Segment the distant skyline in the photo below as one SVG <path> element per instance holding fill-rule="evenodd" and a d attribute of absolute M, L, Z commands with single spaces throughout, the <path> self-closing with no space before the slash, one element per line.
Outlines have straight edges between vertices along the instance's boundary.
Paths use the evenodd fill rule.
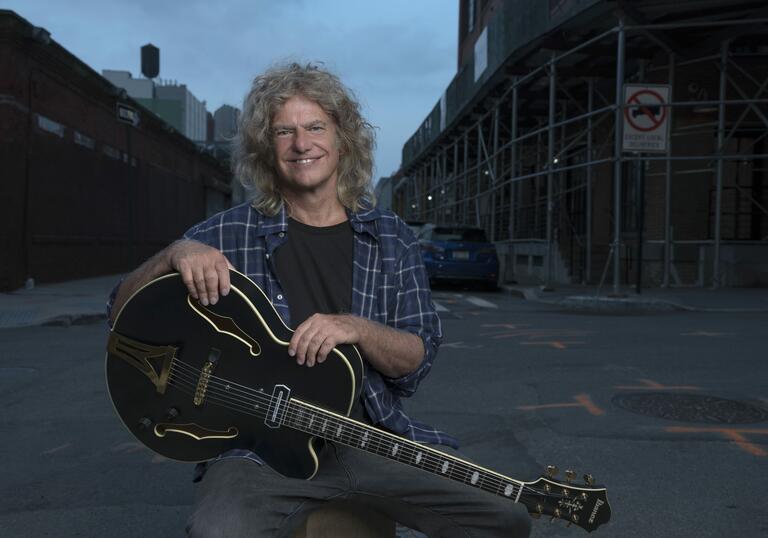
<path fill-rule="evenodd" d="M 202 0 L 177 1 L 123 0 L 73 0 L 62 4 L 39 0 L 5 0 L 0 7 L 14 11 L 34 25 L 44 27 L 55 41 L 100 73 L 104 69 L 129 70 L 135 78 L 140 76 L 140 47 L 149 42 L 160 48 L 160 78 L 175 80 L 186 85 L 198 99 L 206 101 L 210 113 L 223 104 L 239 107 L 253 77 L 272 65 L 286 61 L 321 62 L 340 77 L 357 95 L 367 119 L 378 128 L 375 179 L 394 173 L 400 164 L 402 147 L 432 109 L 455 74 L 457 59 L 458 0 L 389 0 L 385 2 L 283 0 L 279 2 L 256 0 L 233 0 L 212 4 Z"/>

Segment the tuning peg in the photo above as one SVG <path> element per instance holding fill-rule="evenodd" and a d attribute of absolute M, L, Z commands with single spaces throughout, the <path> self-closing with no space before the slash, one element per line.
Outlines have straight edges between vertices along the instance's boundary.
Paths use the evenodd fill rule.
<path fill-rule="evenodd" d="M 556 519 L 560 519 L 561 517 L 561 512 L 559 509 L 555 509 L 553 513 L 553 516 L 550 521 L 552 522 L 553 521 Z"/>
<path fill-rule="evenodd" d="M 557 467 L 553 465 L 549 465 L 546 469 L 546 473 L 549 478 L 553 478 L 557 475 L 558 471 Z"/>
<path fill-rule="evenodd" d="M 576 478 L 576 474 L 574 471 L 570 470 L 567 470 L 565 471 L 566 481 L 569 483 Z"/>
<path fill-rule="evenodd" d="M 579 519 L 579 516 L 576 514 L 572 514 L 566 526 L 566 527 L 570 527 L 573 523 L 578 523 Z"/>
<path fill-rule="evenodd" d="M 595 482 L 594 479 L 594 477 L 590 474 L 585 474 L 583 477 L 586 484 L 590 486 L 593 486 Z"/>

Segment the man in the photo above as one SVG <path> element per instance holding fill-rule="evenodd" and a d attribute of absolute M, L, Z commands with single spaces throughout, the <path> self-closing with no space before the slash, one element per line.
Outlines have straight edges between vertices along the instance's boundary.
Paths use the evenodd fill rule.
<path fill-rule="evenodd" d="M 235 169 L 240 179 L 257 190 L 256 200 L 217 215 L 189 229 L 184 238 L 153 257 L 126 278 L 116 294 L 113 312 L 135 291 L 151 279 L 178 270 L 191 295 L 207 306 L 229 292 L 229 267 L 237 268 L 263 289 L 285 321 L 295 331 L 287 349 L 299 364 L 311 367 L 323 361 L 334 346 L 344 343 L 357 345 L 367 364 L 362 396 L 352 415 L 415 441 L 440 445 L 446 452 L 458 445 L 452 438 L 405 415 L 399 398 L 413 394 L 430 368 L 442 336 L 417 242 L 408 228 L 396 215 L 371 207 L 373 129 L 360 115 L 359 105 L 336 77 L 316 67 L 293 64 L 271 70 L 255 79 L 245 102 L 235 146 Z M 188 531 L 191 537 L 291 536 L 311 512 L 330 501 L 343 500 L 364 505 L 431 536 L 528 536 L 530 523 L 525 510 L 511 502 L 363 452 L 329 443 L 321 455 L 319 472 L 309 481 L 282 477 L 263 464 L 254 453 L 240 450 L 225 453 L 202 470 Z"/>

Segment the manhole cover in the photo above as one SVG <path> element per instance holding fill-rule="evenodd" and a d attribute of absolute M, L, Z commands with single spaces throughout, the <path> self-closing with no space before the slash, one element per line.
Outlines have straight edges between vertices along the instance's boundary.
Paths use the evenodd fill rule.
<path fill-rule="evenodd" d="M 742 402 L 703 395 L 680 394 L 670 393 L 639 393 L 617 395 L 612 398 L 613 404 L 622 409 L 635 413 L 668 420 L 692 422 L 727 424 L 747 424 L 768 421 L 768 409 L 759 407 Z"/>

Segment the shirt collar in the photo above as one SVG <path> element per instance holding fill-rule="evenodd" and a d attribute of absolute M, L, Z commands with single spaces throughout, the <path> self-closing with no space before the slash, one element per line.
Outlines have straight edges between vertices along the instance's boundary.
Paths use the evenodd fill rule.
<path fill-rule="evenodd" d="M 357 233 L 367 232 L 373 236 L 378 238 L 375 221 L 382 216 L 381 210 L 371 204 L 369 200 L 364 200 L 361 209 L 355 212 L 345 209 L 351 225 Z M 285 204 L 282 204 L 278 213 L 273 216 L 269 216 L 258 211 L 252 204 L 251 209 L 256 213 L 257 223 L 255 233 L 258 237 L 282 232 L 285 233 L 288 229 L 288 219 Z"/>

